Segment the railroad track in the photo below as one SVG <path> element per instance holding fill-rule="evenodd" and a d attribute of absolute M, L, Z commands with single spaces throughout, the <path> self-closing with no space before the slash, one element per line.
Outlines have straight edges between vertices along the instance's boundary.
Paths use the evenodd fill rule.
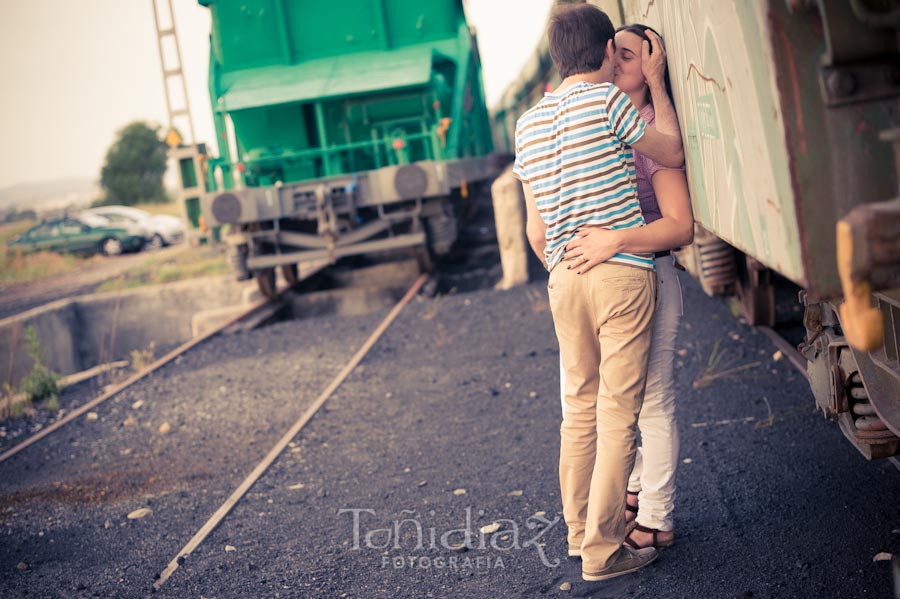
<path fill-rule="evenodd" d="M 428 279 L 428 274 L 422 274 L 416 280 L 403 297 L 373 331 L 360 348 L 331 382 L 293 425 L 287 431 L 209 519 L 201 526 L 187 543 L 172 559 L 153 584 L 154 590 L 159 590 L 180 566 L 218 526 L 257 481 L 288 446 L 291 441 L 313 417 L 368 353 L 410 300 L 416 295 Z"/>
<path fill-rule="evenodd" d="M 152 584 L 154 590 L 160 590 L 189 558 L 207 539 L 228 516 L 316 414 L 367 354 L 400 313 L 405 305 L 420 291 L 428 278 L 423 274 L 414 283 L 343 368 L 298 419 L 281 437 L 235 488 L 227 498 L 200 527 L 193 530 L 183 530 L 184 536 L 194 533 L 182 548 L 172 556 L 166 566 L 156 577 Z M 0 463 L 44 438 L 75 419 L 212 337 L 223 332 L 254 329 L 275 316 L 285 305 L 281 302 L 273 303 L 263 300 L 249 307 L 246 311 L 206 334 L 188 342 L 159 359 L 146 370 L 136 374 L 69 414 L 66 418 L 43 430 L 0 455 Z M 806 376 L 806 360 L 797 350 L 776 328 L 755 327 L 768 336 L 795 368 Z"/>
<path fill-rule="evenodd" d="M 221 333 L 232 333 L 254 329 L 268 321 L 287 306 L 283 300 L 284 288 L 275 300 L 261 299 L 233 318 L 202 335 L 184 343 L 154 362 L 147 368 L 108 389 L 98 397 L 87 402 L 51 425 L 34 434 L 0 454 L 0 464 L 34 444 L 52 434 L 137 382 L 148 376 L 205 341 Z M 774 327 L 760 326 L 756 328 L 769 337 L 776 346 L 799 372 L 807 376 L 806 366 L 807 362 L 794 345 L 783 336 Z M 318 272 L 322 266 L 304 274 L 306 278 Z M 417 289 L 423 286 L 419 283 Z"/>
<path fill-rule="evenodd" d="M 796 346 L 778 332 L 777 328 L 765 326 L 756 326 L 758 330 L 767 336 L 790 362 L 801 374 L 808 379 L 807 364 L 807 360 L 798 350 Z"/>
<path fill-rule="evenodd" d="M 279 456 L 283 453 L 290 443 L 362 360 L 399 314 L 403 308 L 419 291 L 427 280 L 427 275 L 421 275 L 403 297 L 374 330 L 369 337 L 338 374 L 301 416 L 279 440 L 205 523 L 198 529 L 194 535 L 175 555 L 153 583 L 154 590 L 160 590 L 175 572 L 219 525 Z M 767 327 L 757 327 L 769 337 L 795 367 L 806 376 L 806 361 L 796 348 L 773 328 Z"/>
<path fill-rule="evenodd" d="M 163 523 L 172 544 L 151 558 L 152 562 L 129 582 L 141 584 L 144 591 L 151 585 L 157 590 L 170 593 L 176 589 L 191 585 L 195 575 L 207 558 L 207 553 L 215 551 L 217 537 L 221 534 L 231 543 L 231 526 L 246 517 L 244 510 L 253 505 L 255 493 L 268 493 L 266 483 L 280 465 L 276 463 L 293 441 L 299 442 L 309 433 L 312 440 L 315 427 L 312 419 L 318 421 L 334 402 L 328 400 L 336 390 L 338 395 L 346 390 L 353 377 L 348 382 L 344 381 L 378 341 L 378 336 L 386 330 L 393 332 L 397 325 L 392 326 L 392 318 L 403 313 L 403 301 L 375 328 L 375 319 L 368 320 L 366 330 L 355 337 L 349 352 L 345 346 L 338 361 L 333 362 L 334 369 L 317 381 L 313 392 L 305 399 L 313 402 L 290 414 L 261 447 L 256 446 L 249 459 L 241 464 L 235 476 L 214 492 L 217 499 L 211 502 L 212 493 L 200 504 L 192 507 L 208 518 L 199 518 L 195 521 L 183 520 L 176 526 L 177 518 Z M 416 293 L 424 281 L 420 279 L 407 293 L 406 302 Z M 348 356 L 356 347 L 360 347 L 352 359 L 344 365 Z M 159 516 L 168 514 L 160 507 L 153 505 Z M 376 329 L 364 343 L 363 338 L 371 329 Z M 331 376 L 340 368 L 341 372 L 332 380 Z M 235 543 L 241 552 L 241 544 Z"/>
<path fill-rule="evenodd" d="M 423 287 L 429 279 L 428 274 L 420 274 L 402 298 L 372 332 L 367 339 L 332 381 L 236 488 L 228 498 L 197 531 L 157 577 L 153 584 L 154 591 L 160 589 L 176 570 L 222 521 L 285 449 L 291 441 L 313 417 L 368 353 L 405 306 Z M 285 298 L 283 289 L 274 301 L 261 299 L 233 318 L 202 335 L 188 341 L 157 360 L 147 368 L 135 374 L 74 410 L 65 417 L 0 454 L 0 463 L 9 459 L 57 431 L 85 414 L 214 336 L 224 332 L 236 332 L 253 329 L 270 320 L 287 307 L 289 300 Z"/>
<path fill-rule="evenodd" d="M 123 381 L 114 385 L 99 396 L 87 402 L 52 424 L 27 438 L 0 454 L 0 464 L 70 423 L 137 382 L 143 379 L 210 338 L 226 330 L 246 330 L 258 326 L 276 314 L 284 305 L 278 301 L 271 302 L 265 298 L 254 303 L 244 311 L 217 327 L 184 343 L 158 359 L 145 369 L 134 374 Z"/>
<path fill-rule="evenodd" d="M 107 389 L 99 396 L 87 402 L 57 421 L 13 446 L 0 454 L 0 464 L 70 423 L 142 379 L 150 375 L 200 344 L 221 333 L 234 333 L 254 329 L 269 321 L 288 305 L 283 299 L 289 288 L 281 288 L 273 300 L 264 298 L 255 302 L 239 314 L 207 332 L 187 341 L 155 361 L 146 368 Z M 308 270 L 304 271 L 301 280 L 305 280 L 327 267 L 326 263 L 315 263 Z"/>

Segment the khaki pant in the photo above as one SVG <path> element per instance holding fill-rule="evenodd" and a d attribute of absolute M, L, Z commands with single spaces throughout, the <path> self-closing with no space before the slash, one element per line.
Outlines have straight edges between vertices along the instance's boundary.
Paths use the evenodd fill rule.
<path fill-rule="evenodd" d="M 646 527 L 672 532 L 675 495 L 675 474 L 679 457 L 679 433 L 675 415 L 675 397 L 674 366 L 676 350 L 676 340 L 683 314 L 682 291 L 673 255 L 655 258 L 657 289 L 657 300 L 653 320 L 650 352 L 644 397 L 638 422 L 643 448 L 638 447 L 634 466 L 628 484 L 628 491 L 640 494 L 640 511 L 636 522 Z M 561 411 L 565 412 L 565 373 L 560 359 Z"/>
<path fill-rule="evenodd" d="M 551 270 L 548 287 L 549 298 L 566 378 L 564 415 L 562 424 L 559 473 L 564 517 L 568 527 L 569 549 L 581 549 L 582 568 L 587 571 L 599 571 L 612 564 L 621 548 L 625 535 L 625 490 L 635 457 L 636 424 L 640 410 L 646 375 L 656 297 L 656 278 L 653 272 L 635 267 L 606 263 L 599 265 L 580 276 L 563 262 Z"/>

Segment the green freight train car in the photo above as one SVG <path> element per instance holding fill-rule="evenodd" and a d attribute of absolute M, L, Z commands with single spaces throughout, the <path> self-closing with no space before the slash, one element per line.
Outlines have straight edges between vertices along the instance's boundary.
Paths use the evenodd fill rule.
<path fill-rule="evenodd" d="M 212 15 L 209 87 L 220 156 L 207 162 L 207 192 L 201 202 L 204 224 L 209 227 L 227 225 L 241 271 L 255 275 L 265 295 L 274 293 L 275 268 L 281 267 L 287 281 L 296 281 L 298 264 L 332 262 L 346 256 L 406 248 L 426 248 L 439 255 L 447 252 L 457 236 L 459 199 L 466 196 L 468 187 L 492 175 L 487 158 L 492 146 L 475 37 L 466 20 L 461 0 L 345 0 L 337 3 L 306 0 L 198 0 Z"/>
<path fill-rule="evenodd" d="M 665 40 L 676 107 L 685 144 L 688 179 L 697 229 L 694 244 L 679 255 L 709 293 L 736 293 L 749 323 L 768 326 L 775 321 L 772 271 L 800 285 L 806 337 L 799 349 L 808 362 L 808 374 L 818 407 L 868 459 L 900 455 L 900 201 L 897 188 L 900 163 L 900 13 L 895 2 L 866 2 L 862 0 L 665 0 L 591 0 L 618 24 L 644 23 L 657 29 Z M 494 143 L 508 151 L 517 117 L 558 82 L 545 39 L 494 110 Z"/>

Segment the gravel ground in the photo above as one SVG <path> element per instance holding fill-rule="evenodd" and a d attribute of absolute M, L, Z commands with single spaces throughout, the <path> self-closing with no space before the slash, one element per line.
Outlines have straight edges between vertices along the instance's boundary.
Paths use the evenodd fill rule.
<path fill-rule="evenodd" d="M 16 417 L 0 420 L 0 452 L 7 450 L 21 441 L 63 418 L 70 412 L 102 393 L 101 379 L 97 377 L 65 388 L 58 399 L 59 410 L 52 410 L 47 407 L 47 401 L 42 401 L 22 408 L 22 414 Z"/>
<path fill-rule="evenodd" d="M 143 597 L 157 573 L 323 389 L 378 322 L 379 315 L 338 319 L 297 321 L 208 342 L 96 408 L 96 419 L 85 416 L 0 466 L 0 597 Z M 153 514 L 141 519 L 128 519 L 126 515 L 140 508 L 152 508 Z M 23 571 L 16 568 L 21 562 L 29 567 Z"/>
<path fill-rule="evenodd" d="M 889 463 L 867 464 L 817 412 L 806 382 L 785 360 L 775 361 L 769 340 L 737 322 L 722 303 L 708 298 L 685 277 L 686 312 L 677 373 L 682 444 L 675 545 L 642 572 L 606 583 L 581 582 L 579 560 L 565 558 L 557 476 L 559 410 L 557 350 L 543 281 L 503 293 L 484 290 L 413 301 L 358 368 L 224 522 L 156 594 L 161 597 L 630 597 L 889 597 L 889 564 L 871 560 L 879 551 L 900 551 L 899 475 Z M 214 340 L 99 408 L 97 421 L 82 420 L 0 466 L 0 597 L 144 597 L 158 574 L 349 358 L 384 314 L 281 323 L 247 334 Z M 457 551 L 466 529 L 474 533 L 469 551 Z M 147 506 L 153 514 L 129 521 L 127 513 Z M 713 352 L 721 358 L 714 370 L 707 368 Z M 416 525 L 422 526 L 423 547 L 417 547 Z M 478 531 L 496 521 L 497 533 Z"/>
<path fill-rule="evenodd" d="M 0 452 L 5 451 L 32 435 L 62 419 L 69 413 L 102 394 L 106 386 L 120 383 L 135 373 L 131 368 L 123 368 L 112 371 L 64 388 L 58 399 L 59 410 L 48 409 L 48 400 L 40 401 L 23 408 L 21 416 L 0 420 Z M 162 356 L 176 348 L 176 344 L 162 346 L 156 349 L 156 356 Z"/>
<path fill-rule="evenodd" d="M 897 502 L 900 479 L 890 464 L 867 464 L 816 411 L 806 382 L 785 360 L 775 361 L 770 341 L 734 320 L 724 305 L 708 298 L 686 280 L 687 320 L 679 345 L 678 384 L 683 445 L 676 527 L 679 542 L 646 571 L 606 583 L 581 582 L 579 562 L 564 557 L 565 530 L 561 523 L 552 524 L 560 510 L 556 472 L 558 441 L 557 351 L 542 283 L 508 292 L 480 292 L 411 305 L 329 405 L 330 409 L 298 436 L 296 449 L 278 461 L 256 490 L 182 567 L 161 594 L 174 597 L 250 595 L 293 597 L 500 597 L 568 596 L 617 597 L 884 597 L 890 594 L 889 565 L 871 561 L 879 551 L 899 550 Z M 475 546 L 485 537 L 487 548 L 458 553 L 439 542 L 449 532 L 448 545 L 460 543 L 469 513 Z M 425 547 L 418 549 L 415 523 L 393 524 L 408 518 L 422 525 Z M 503 525 L 496 534 L 479 535 L 479 529 L 496 521 Z M 715 372 L 706 368 L 713 350 L 723 357 Z M 720 377 L 727 369 L 758 362 L 755 366 Z M 544 529 L 527 527 L 543 511 Z M 354 535 L 354 511 L 358 509 L 359 533 Z M 433 527 L 438 541 L 432 549 L 429 534 Z"/>

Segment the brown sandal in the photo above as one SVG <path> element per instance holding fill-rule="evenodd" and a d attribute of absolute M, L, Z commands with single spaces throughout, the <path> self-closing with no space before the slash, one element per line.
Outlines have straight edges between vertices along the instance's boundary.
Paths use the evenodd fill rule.
<path fill-rule="evenodd" d="M 626 511 L 634 514 L 634 518 L 630 520 L 626 520 L 626 536 L 632 532 L 637 524 L 636 520 L 639 509 L 637 506 L 632 506 L 628 504 L 626 499 L 625 507 Z M 639 493 L 625 490 L 627 495 L 638 496 Z"/>
<path fill-rule="evenodd" d="M 645 527 L 637 523 L 631 531 L 635 530 L 646 533 L 652 533 L 652 543 L 646 547 L 660 548 L 671 547 L 674 543 L 674 534 L 672 539 L 665 541 L 658 541 L 658 535 L 661 531 L 656 529 Z M 630 538 L 630 532 L 629 535 L 624 542 L 630 547 L 636 550 L 643 548 Z"/>
<path fill-rule="evenodd" d="M 630 512 L 637 514 L 638 512 L 638 506 L 632 506 L 628 504 L 626 499 L 625 509 Z M 626 491 L 626 495 L 636 496 L 635 497 L 639 496 L 639 493 L 637 492 Z"/>

